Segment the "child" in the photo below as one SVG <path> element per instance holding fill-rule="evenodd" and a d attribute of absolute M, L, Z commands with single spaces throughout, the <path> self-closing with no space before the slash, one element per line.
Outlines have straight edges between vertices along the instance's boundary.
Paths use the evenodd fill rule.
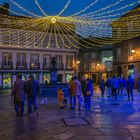
<path fill-rule="evenodd" d="M 61 110 L 63 108 L 63 104 L 64 94 L 61 87 L 59 87 L 57 91 L 58 97 L 58 103 Z"/>

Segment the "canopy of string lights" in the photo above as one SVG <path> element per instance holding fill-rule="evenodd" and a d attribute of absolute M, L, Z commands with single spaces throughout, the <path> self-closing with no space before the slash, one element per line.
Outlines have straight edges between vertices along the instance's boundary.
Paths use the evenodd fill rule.
<path fill-rule="evenodd" d="M 26 47 L 34 47 L 38 48 L 43 47 L 49 48 L 51 45 L 51 40 L 55 40 L 54 42 L 58 48 L 62 48 L 61 47 L 62 42 L 66 48 L 75 48 L 84 47 L 89 48 L 93 46 L 96 47 L 100 47 L 104 44 L 113 44 L 125 40 L 135 37 L 140 35 L 140 14 L 139 16 L 140 9 L 140 5 L 139 7 L 140 0 L 131 0 L 127 3 L 128 0 L 119 0 L 106 6 L 103 5 L 100 9 L 94 10 L 95 6 L 100 3 L 100 0 L 94 0 L 88 5 L 87 5 L 82 9 L 67 16 L 64 16 L 64 12 L 68 9 L 71 4 L 72 6 L 72 0 L 67 0 L 65 5 L 58 14 L 54 15 L 48 15 L 46 11 L 41 6 L 39 0 L 33 0 L 35 4 L 40 11 L 42 15 L 34 13 L 32 9 L 26 9 L 26 5 L 22 5 L 21 3 L 16 2 L 16 0 L 10 0 L 10 3 L 17 7 L 17 8 L 21 10 L 7 9 L 1 5 L 0 8 L 7 10 L 11 13 L 8 15 L 1 14 L 0 23 L 0 30 L 5 40 L 0 42 L 0 45 L 10 45 L 25 46 L 23 42 L 26 42 Z M 9 44 L 9 38 L 11 39 L 13 44 Z M 20 11 L 24 11 L 25 15 Z M 120 4 L 125 1 L 125 4 Z M 16 43 L 18 40 L 18 45 Z"/>

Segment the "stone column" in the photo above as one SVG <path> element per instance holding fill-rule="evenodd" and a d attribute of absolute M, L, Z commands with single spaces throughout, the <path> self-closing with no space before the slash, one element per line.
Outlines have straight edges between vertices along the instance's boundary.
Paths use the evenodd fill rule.
<path fill-rule="evenodd" d="M 0 88 L 2 88 L 2 74 L 0 74 Z"/>
<path fill-rule="evenodd" d="M 27 68 L 28 69 L 30 69 L 30 52 L 27 52 L 26 55 Z"/>
<path fill-rule="evenodd" d="M 39 75 L 39 83 L 42 84 L 43 82 L 43 76 L 42 71 Z"/>
<path fill-rule="evenodd" d="M 16 75 L 14 73 L 12 76 L 12 85 L 14 85 L 14 83 L 16 80 Z"/>
<path fill-rule="evenodd" d="M 42 71 L 43 67 L 43 55 L 41 54 L 40 53 L 39 58 L 40 68 Z"/>
<path fill-rule="evenodd" d="M 16 69 L 17 55 L 17 52 L 13 52 L 12 56 L 13 68 L 14 69 Z"/>

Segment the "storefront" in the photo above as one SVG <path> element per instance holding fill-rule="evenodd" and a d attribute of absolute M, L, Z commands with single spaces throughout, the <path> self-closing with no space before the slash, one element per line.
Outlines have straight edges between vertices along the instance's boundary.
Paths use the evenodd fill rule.
<path fill-rule="evenodd" d="M 67 72 L 66 77 L 66 83 L 70 83 L 71 80 L 73 76 L 73 74 L 68 74 Z"/>
<path fill-rule="evenodd" d="M 50 74 L 48 73 L 43 73 L 43 83 L 50 83 Z"/>
<path fill-rule="evenodd" d="M 9 88 L 13 87 L 12 86 L 12 74 L 10 73 L 3 73 L 2 76 L 2 86 L 4 89 Z"/>

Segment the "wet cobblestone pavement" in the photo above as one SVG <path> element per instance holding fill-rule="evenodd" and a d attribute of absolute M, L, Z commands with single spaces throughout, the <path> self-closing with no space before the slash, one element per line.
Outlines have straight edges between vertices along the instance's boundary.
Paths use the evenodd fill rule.
<path fill-rule="evenodd" d="M 127 96 L 123 95 L 119 96 L 117 104 L 114 104 L 114 100 L 110 98 L 105 97 L 105 99 L 101 99 L 97 93 L 95 93 L 92 102 L 92 108 L 89 110 L 85 110 L 83 106 L 80 111 L 76 109 L 70 111 L 69 106 L 65 109 L 60 109 L 58 108 L 56 99 L 49 98 L 46 105 L 40 105 L 40 98 L 38 99 L 39 109 L 39 114 L 38 118 L 35 114 L 31 116 L 26 115 L 22 118 L 17 118 L 15 114 L 13 104 L 13 100 L 9 96 L 8 91 L 0 91 L 0 140 L 140 140 L 140 96 L 135 90 L 134 97 L 134 101 L 128 101 Z M 63 120 L 66 118 L 79 119 L 84 118 L 90 125 L 72 126 L 66 126 Z M 25 113 L 28 111 L 25 107 Z"/>

